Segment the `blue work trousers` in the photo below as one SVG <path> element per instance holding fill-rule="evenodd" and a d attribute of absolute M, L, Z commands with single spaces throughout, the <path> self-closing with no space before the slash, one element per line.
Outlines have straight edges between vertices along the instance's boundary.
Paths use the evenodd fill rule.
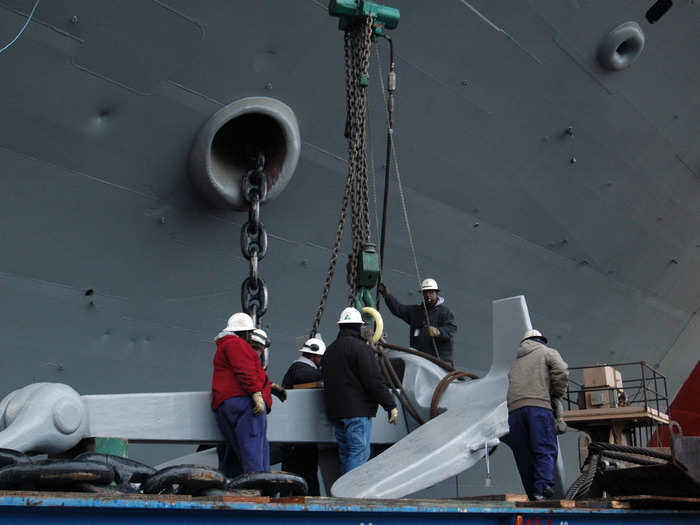
<path fill-rule="evenodd" d="M 370 456 L 370 443 L 372 420 L 370 417 L 352 417 L 350 418 L 341 418 L 332 420 L 335 426 L 335 435 L 339 448 L 339 457 L 341 469 L 341 475 L 367 462 Z"/>
<path fill-rule="evenodd" d="M 553 479 L 558 450 L 554 418 L 551 410 L 539 407 L 527 406 L 515 410 L 509 413 L 508 420 L 510 431 L 510 442 L 523 485 L 529 498 L 533 499 L 535 494 L 544 495 L 545 491 L 553 489 Z"/>
<path fill-rule="evenodd" d="M 248 396 L 237 396 L 225 400 L 215 411 L 216 421 L 230 448 L 240 463 L 243 473 L 252 472 L 266 472 L 270 471 L 269 444 L 266 437 L 267 424 L 265 411 L 256 417 L 252 412 L 252 399 Z"/>

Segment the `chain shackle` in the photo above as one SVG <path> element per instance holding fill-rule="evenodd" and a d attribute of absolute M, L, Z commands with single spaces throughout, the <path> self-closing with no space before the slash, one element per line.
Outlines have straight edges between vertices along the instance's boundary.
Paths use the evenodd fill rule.
<path fill-rule="evenodd" d="M 268 305 L 268 290 L 264 280 L 260 277 L 256 280 L 248 276 L 243 282 L 241 286 L 241 302 L 243 311 L 251 316 L 255 321 L 266 313 Z"/>
<path fill-rule="evenodd" d="M 257 250 L 257 256 L 258 260 L 262 260 L 266 255 L 268 244 L 268 235 L 261 222 L 258 226 L 257 232 L 253 233 L 249 231 L 251 226 L 251 222 L 247 222 L 241 227 L 240 243 L 241 251 L 243 255 L 247 260 L 251 260 L 251 254 L 253 250 Z"/>
<path fill-rule="evenodd" d="M 264 202 L 267 196 L 268 189 L 267 186 L 267 179 L 264 173 L 256 169 L 249 171 L 247 175 L 242 178 L 242 192 L 245 199 L 249 202 L 253 202 L 254 199 L 253 194 L 257 194 L 259 201 Z"/>

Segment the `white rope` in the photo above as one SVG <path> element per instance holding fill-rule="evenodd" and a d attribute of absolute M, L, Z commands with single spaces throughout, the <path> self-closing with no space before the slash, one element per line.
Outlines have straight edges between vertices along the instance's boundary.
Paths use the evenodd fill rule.
<path fill-rule="evenodd" d="M 389 138 L 393 157 L 394 171 L 398 186 L 402 209 L 404 222 L 408 235 L 410 248 L 415 269 L 418 288 L 420 290 L 421 281 L 420 274 L 413 237 L 408 215 L 405 197 L 402 185 L 399 168 L 398 158 L 392 133 Z M 388 106 L 383 79 L 383 68 L 382 68 L 378 50 L 376 54 L 382 93 L 388 124 Z"/>
<path fill-rule="evenodd" d="M 7 44 L 0 49 L 0 53 L 2 53 L 15 43 L 18 39 L 23 33 L 29 24 L 40 1 L 41 0 L 37 0 L 34 5 L 25 23 L 21 29 L 15 37 Z"/>
<path fill-rule="evenodd" d="M 411 228 L 408 216 L 406 201 L 402 185 L 399 168 L 398 158 L 395 146 L 394 137 L 394 133 L 389 133 L 389 139 L 394 162 L 394 170 L 399 192 L 402 208 L 404 222 L 408 235 L 411 253 L 416 273 L 417 290 L 421 291 L 421 277 Z M 387 126 L 388 122 L 389 111 L 383 79 L 383 70 L 378 51 L 376 54 L 380 76 L 381 87 L 387 118 Z M 423 307 L 426 323 L 430 326 L 430 320 L 427 308 L 422 296 L 419 301 Z M 436 357 L 440 358 L 435 339 L 431 337 L 432 344 Z"/>

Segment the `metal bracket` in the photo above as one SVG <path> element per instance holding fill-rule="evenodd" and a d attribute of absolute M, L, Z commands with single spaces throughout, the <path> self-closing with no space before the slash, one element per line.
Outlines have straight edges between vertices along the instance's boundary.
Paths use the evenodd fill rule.
<path fill-rule="evenodd" d="M 349 26 L 356 22 L 358 18 L 365 16 L 371 16 L 378 25 L 383 29 L 395 29 L 398 25 L 400 18 L 400 13 L 399 9 L 375 3 L 362 0 L 330 0 L 328 9 L 331 16 L 335 16 L 339 18 L 339 29 L 344 30 Z"/>

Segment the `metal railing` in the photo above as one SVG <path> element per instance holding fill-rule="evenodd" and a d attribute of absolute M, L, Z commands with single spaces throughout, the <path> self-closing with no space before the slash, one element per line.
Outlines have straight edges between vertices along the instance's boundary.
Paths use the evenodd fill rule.
<path fill-rule="evenodd" d="M 569 385 L 564 399 L 566 410 L 574 410 L 636 406 L 653 409 L 660 414 L 668 414 L 669 403 L 666 377 L 644 361 L 639 362 L 605 363 L 569 368 Z M 649 420 L 629 422 L 628 434 L 633 446 L 648 446 L 652 440 L 660 447 L 659 434 L 660 422 L 653 420 Z M 617 383 L 615 373 L 612 382 L 616 385 L 585 386 L 583 378 L 584 370 L 611 367 L 620 373 L 621 381 Z"/>

